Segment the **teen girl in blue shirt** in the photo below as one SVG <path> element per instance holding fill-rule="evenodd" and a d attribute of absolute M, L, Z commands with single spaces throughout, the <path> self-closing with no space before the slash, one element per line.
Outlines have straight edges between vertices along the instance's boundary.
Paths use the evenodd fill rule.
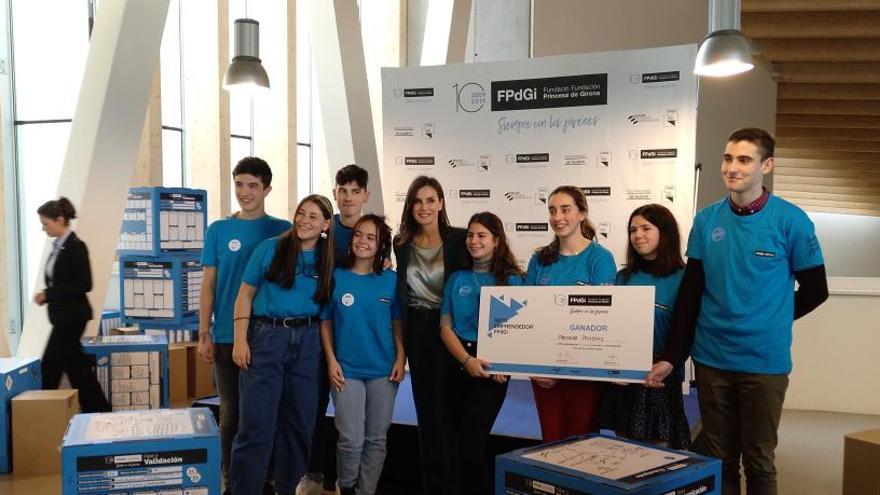
<path fill-rule="evenodd" d="M 461 483 L 455 492 L 459 494 L 491 494 L 490 461 L 487 450 L 488 439 L 493 425 L 504 401 L 508 385 L 505 375 L 490 375 L 485 371 L 491 366 L 486 361 L 477 357 L 477 327 L 481 287 L 488 286 L 523 285 L 524 275 L 508 245 L 503 224 L 497 216 L 488 211 L 472 215 L 468 225 L 466 244 L 472 269 L 454 272 L 445 284 L 443 305 L 441 311 L 441 338 L 454 361 L 449 360 L 449 375 L 447 383 L 458 457 L 456 461 L 462 465 Z"/>
<path fill-rule="evenodd" d="M 612 253 L 595 241 L 595 229 L 589 219 L 587 201 L 582 191 L 574 186 L 558 186 L 548 198 L 549 223 L 556 237 L 552 242 L 535 253 L 529 262 L 525 285 L 560 286 L 587 285 L 614 285 L 616 268 Z M 594 431 L 598 429 L 597 414 L 601 386 L 598 382 L 532 377 L 533 390 L 542 430 L 542 437 L 545 442 Z"/>
<path fill-rule="evenodd" d="M 233 493 L 248 494 L 260 493 L 273 445 L 275 450 L 275 490 L 281 493 L 293 493 L 297 483 L 306 471 L 317 406 L 321 345 L 318 324 L 319 307 L 330 299 L 334 252 L 331 202 L 321 195 L 309 195 L 297 207 L 292 228 L 281 236 L 265 240 L 256 248 L 247 265 L 235 305 L 233 359 L 239 367 L 240 407 L 239 428 L 233 443 L 230 474 Z"/>
<path fill-rule="evenodd" d="M 338 483 L 341 495 L 371 495 L 375 492 L 384 463 L 386 434 L 391 422 L 398 386 L 405 376 L 405 355 L 403 350 L 401 313 L 396 294 L 396 272 L 383 268 L 391 252 L 391 232 L 383 217 L 370 214 L 362 217 L 357 221 L 341 267 L 334 269 L 334 287 L 331 300 L 322 313 L 321 331 L 335 412 L 335 424 L 338 431 L 337 460 Z"/>
<path fill-rule="evenodd" d="M 656 204 L 648 204 L 635 209 L 630 215 L 626 265 L 617 275 L 617 285 L 655 286 L 653 353 L 656 361 L 663 349 L 670 329 L 672 314 L 683 274 L 684 262 L 681 255 L 681 243 L 679 229 L 674 216 L 666 207 Z M 664 444 L 670 448 L 685 449 L 690 446 L 690 429 L 685 414 L 682 393 L 683 373 L 675 373 L 666 378 L 663 388 L 648 388 L 634 384 L 622 386 L 618 384 L 607 384 L 602 395 L 600 410 L 600 427 L 615 430 L 618 435 L 642 441 Z"/>

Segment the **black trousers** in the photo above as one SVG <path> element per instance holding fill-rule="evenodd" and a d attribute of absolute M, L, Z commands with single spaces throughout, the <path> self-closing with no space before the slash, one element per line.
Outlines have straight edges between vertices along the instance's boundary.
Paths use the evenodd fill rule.
<path fill-rule="evenodd" d="M 450 410 L 447 400 L 447 352 L 440 338 L 440 311 L 407 308 L 404 344 L 408 359 L 414 403 L 417 415 L 422 482 L 425 495 L 458 495 L 459 466 L 455 458 Z"/>
<path fill-rule="evenodd" d="M 78 390 L 78 395 L 81 411 L 85 413 L 96 412 L 111 412 L 111 406 L 100 387 L 90 360 L 83 352 L 80 340 L 87 322 L 70 325 L 56 325 L 52 327 L 51 333 L 41 361 L 42 379 L 42 389 L 58 389 L 63 372 L 67 374 L 72 387 Z"/>
<path fill-rule="evenodd" d="M 477 378 L 470 376 L 452 356 L 447 353 L 448 399 L 452 413 L 455 446 L 461 466 L 461 485 L 456 492 L 465 495 L 492 495 L 492 461 L 489 457 L 488 442 L 491 430 L 503 404 L 508 388 L 508 382 L 499 383 L 490 378 Z M 476 356 L 476 342 L 461 341 L 470 356 Z"/>

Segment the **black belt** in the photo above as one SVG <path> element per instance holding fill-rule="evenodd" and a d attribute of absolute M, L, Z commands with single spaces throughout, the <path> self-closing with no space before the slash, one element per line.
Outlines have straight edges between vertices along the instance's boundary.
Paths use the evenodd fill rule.
<path fill-rule="evenodd" d="M 277 317 L 258 316 L 254 315 L 253 319 L 262 323 L 277 327 L 292 328 L 309 326 L 319 321 L 317 316 L 292 317 L 276 318 Z"/>

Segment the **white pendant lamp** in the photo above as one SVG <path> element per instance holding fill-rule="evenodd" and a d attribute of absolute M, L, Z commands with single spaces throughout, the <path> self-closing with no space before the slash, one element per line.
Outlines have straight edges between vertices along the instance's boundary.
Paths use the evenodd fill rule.
<path fill-rule="evenodd" d="M 751 70 L 754 66 L 750 42 L 744 38 L 740 30 L 740 0 L 710 0 L 709 7 L 709 14 L 710 32 L 704 39 L 699 49 L 695 63 L 694 73 L 700 76 L 723 77 L 735 75 Z"/>
<path fill-rule="evenodd" d="M 259 57 L 259 23 L 255 20 L 247 18 L 242 18 L 234 20 L 234 56 L 224 76 L 223 85 L 224 89 L 232 91 L 241 89 L 248 91 L 264 90 L 270 87 L 268 77 Z"/>

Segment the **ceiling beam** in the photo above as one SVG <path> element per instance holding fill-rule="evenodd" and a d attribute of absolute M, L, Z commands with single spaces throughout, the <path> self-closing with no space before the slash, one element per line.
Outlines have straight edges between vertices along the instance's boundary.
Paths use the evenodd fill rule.
<path fill-rule="evenodd" d="M 742 32 L 746 37 L 754 39 L 802 38 L 875 38 L 880 37 L 880 11 L 854 12 L 835 12 L 757 13 L 742 13 L 741 20 Z"/>
<path fill-rule="evenodd" d="M 880 10 L 880 0 L 775 0 L 771 1 L 763 0 L 742 0 L 741 5 L 741 10 L 743 13 L 762 12 L 784 12 L 853 11 Z"/>
<path fill-rule="evenodd" d="M 880 162 L 880 152 L 833 151 L 793 148 L 786 147 L 785 145 L 777 145 L 775 152 L 777 158 L 820 159 L 825 160 L 848 161 L 862 162 L 867 161 Z"/>
<path fill-rule="evenodd" d="M 835 128 L 786 127 L 777 126 L 775 136 L 779 138 L 783 137 L 825 139 L 843 139 L 873 141 L 880 141 L 880 129 Z"/>
<path fill-rule="evenodd" d="M 836 115 L 812 114 L 799 114 L 777 113 L 776 118 L 776 126 L 797 127 L 834 127 L 865 128 L 880 129 L 880 116 L 866 116 Z"/>
<path fill-rule="evenodd" d="M 880 142 L 836 139 L 790 138 L 780 138 L 776 141 L 780 147 L 784 147 L 804 149 L 820 149 L 834 151 L 880 152 Z M 880 168 L 877 172 L 880 173 Z"/>
<path fill-rule="evenodd" d="M 820 83 L 863 84 L 875 84 L 880 83 L 880 63 L 869 62 L 829 63 L 792 62 L 774 64 L 777 83 Z"/>
<path fill-rule="evenodd" d="M 756 40 L 757 54 L 767 61 L 776 62 L 880 62 L 880 38 L 843 38 L 839 39 L 817 38 L 798 38 L 796 39 L 762 39 Z"/>
<path fill-rule="evenodd" d="M 777 97 L 780 99 L 830 99 L 835 100 L 840 99 L 847 100 L 851 99 L 858 100 L 880 100 L 880 84 L 808 84 L 783 83 L 778 84 Z"/>
<path fill-rule="evenodd" d="M 799 99 L 793 100 L 779 99 L 777 102 L 777 113 L 784 113 L 814 114 L 837 115 L 880 115 L 880 101 L 840 100 L 813 100 Z"/>

